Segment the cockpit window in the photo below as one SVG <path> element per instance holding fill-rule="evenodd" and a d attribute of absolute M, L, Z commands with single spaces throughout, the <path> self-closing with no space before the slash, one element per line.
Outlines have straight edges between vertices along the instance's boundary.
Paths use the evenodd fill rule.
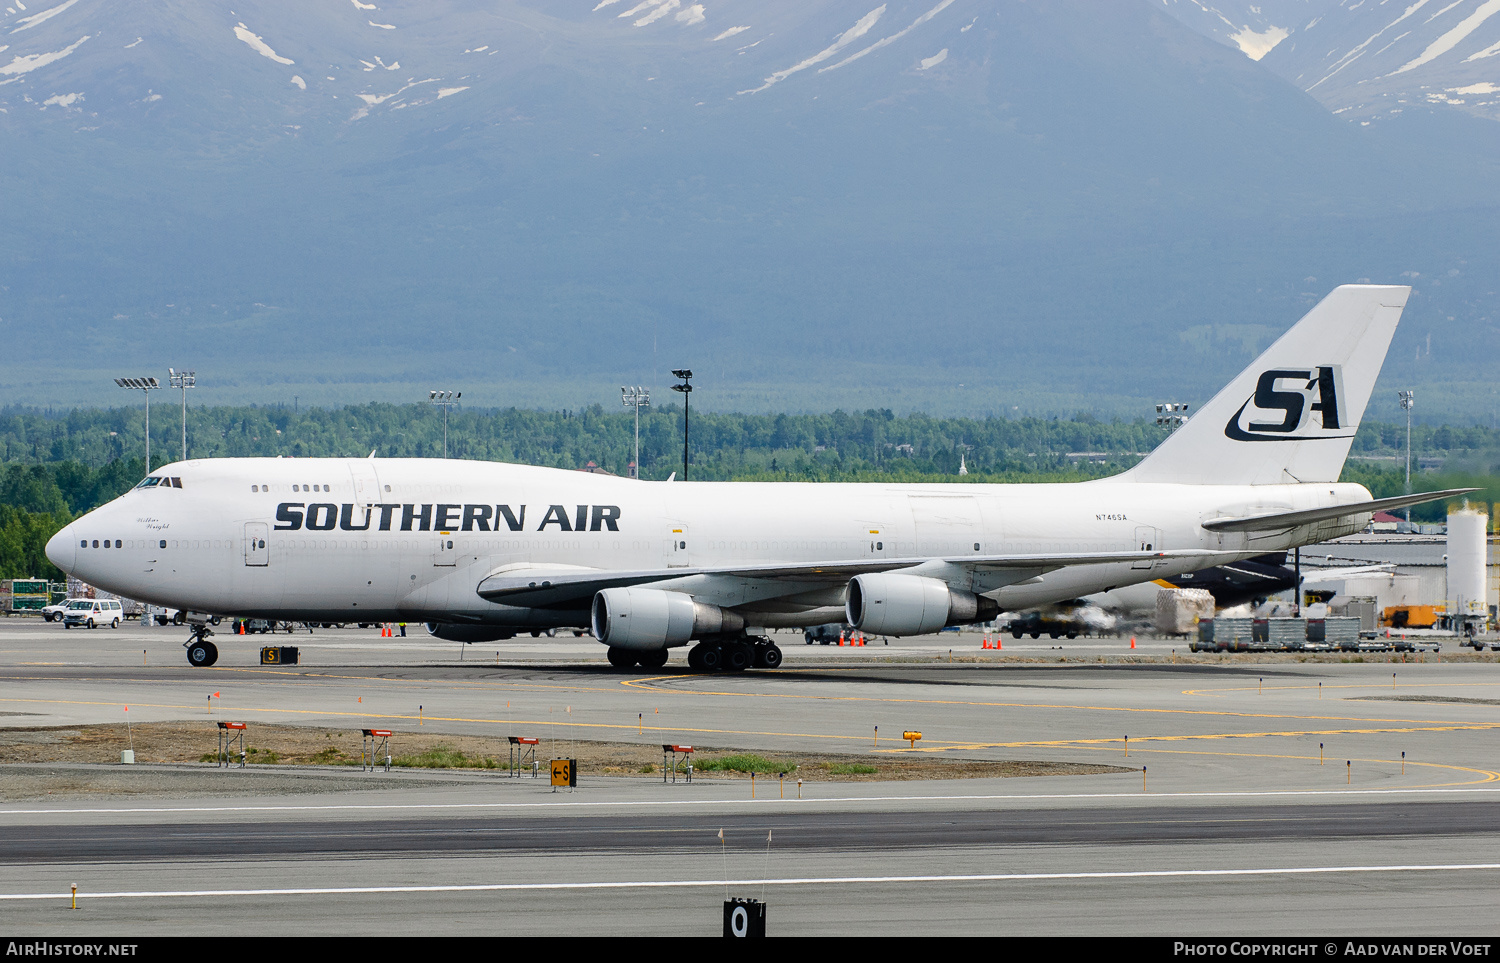
<path fill-rule="evenodd" d="M 180 477 L 163 477 L 151 476 L 144 479 L 135 487 L 139 489 L 161 487 L 182 489 L 182 482 Z"/>

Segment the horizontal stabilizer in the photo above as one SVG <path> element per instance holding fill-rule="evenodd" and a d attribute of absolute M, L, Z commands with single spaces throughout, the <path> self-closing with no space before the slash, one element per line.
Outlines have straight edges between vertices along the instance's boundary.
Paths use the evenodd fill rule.
<path fill-rule="evenodd" d="M 1254 516 L 1211 519 L 1202 523 L 1204 529 L 1217 532 L 1243 532 L 1280 530 L 1317 522 L 1399 508 L 1463 495 L 1480 490 L 1473 488 L 1456 489 L 1399 496 L 1346 505 L 1291 512 L 1274 513 Z"/>

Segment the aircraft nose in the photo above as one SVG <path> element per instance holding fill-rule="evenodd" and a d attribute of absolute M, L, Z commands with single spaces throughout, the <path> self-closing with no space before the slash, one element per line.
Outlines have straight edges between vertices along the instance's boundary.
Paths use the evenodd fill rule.
<path fill-rule="evenodd" d="M 45 553 L 49 560 L 61 570 L 67 573 L 71 573 L 74 567 L 76 552 L 75 527 L 70 524 L 59 531 L 49 540 L 45 547 Z"/>

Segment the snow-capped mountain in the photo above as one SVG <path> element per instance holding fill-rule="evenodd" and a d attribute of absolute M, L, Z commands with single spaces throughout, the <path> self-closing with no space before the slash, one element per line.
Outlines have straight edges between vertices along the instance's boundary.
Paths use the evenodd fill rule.
<path fill-rule="evenodd" d="M 1340 0 L 1265 56 L 1263 64 L 1300 86 L 1337 114 L 1362 121 L 1376 120 L 1423 106 L 1446 107 L 1492 120 L 1500 120 L 1500 0 L 1407 0 L 1383 2 Z"/>
<path fill-rule="evenodd" d="M 407 396 L 459 371 L 478 403 L 579 405 L 620 383 L 686 364 L 705 374 L 704 403 L 726 407 L 878 405 L 973 411 L 1080 408 L 1219 384 L 1273 329 L 1341 280 L 1423 278 L 1411 337 L 1435 332 L 1432 355 L 1479 371 L 1495 296 L 1484 283 L 1496 219 L 1473 208 L 1500 203 L 1495 153 L 1453 141 L 1409 141 L 1338 118 L 1266 67 L 1306 20 L 1257 64 L 1236 46 L 1288 24 L 1289 0 L 1236 16 L 1216 0 L 1227 32 L 1213 40 L 1185 27 L 1157 0 L 404 0 L 0 0 L 0 389 L 0 400 L 109 401 L 122 365 L 194 364 L 225 400 L 265 400 L 276 384 L 308 401 Z"/>
<path fill-rule="evenodd" d="M 1200 32 L 1236 47 L 1301 88 L 1343 118 L 1366 124 L 1419 108 L 1449 110 L 1500 121 L 1500 0 L 1158 0 L 1165 11 Z"/>
<path fill-rule="evenodd" d="M 1302 27 L 1333 0 L 1155 0 L 1166 12 L 1199 32 L 1235 47 L 1252 59 L 1259 60 L 1296 30 Z"/>

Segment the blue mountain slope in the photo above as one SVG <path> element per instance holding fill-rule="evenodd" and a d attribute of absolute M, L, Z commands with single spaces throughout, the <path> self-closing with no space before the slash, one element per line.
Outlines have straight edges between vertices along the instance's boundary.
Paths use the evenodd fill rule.
<path fill-rule="evenodd" d="M 608 398 L 621 381 L 659 383 L 669 368 L 689 363 L 705 381 L 702 402 L 723 407 L 893 406 L 979 412 L 1122 407 L 1214 388 L 1309 302 L 1341 280 L 1439 276 L 1415 298 L 1408 316 L 1476 382 L 1493 294 L 1469 278 L 1489 255 L 1500 182 L 1484 152 L 1441 151 L 1344 123 L 1270 71 L 1141 2 L 735 2 L 354 3 L 350 0 L 129 4 L 78 0 L 27 26 L 36 4 L 0 20 L 0 137 L 0 329 L 15 347 L 0 362 L 7 400 L 105 400 L 121 367 L 195 364 L 224 400 L 404 398 L 444 379 L 483 403 L 574 405 Z"/>

